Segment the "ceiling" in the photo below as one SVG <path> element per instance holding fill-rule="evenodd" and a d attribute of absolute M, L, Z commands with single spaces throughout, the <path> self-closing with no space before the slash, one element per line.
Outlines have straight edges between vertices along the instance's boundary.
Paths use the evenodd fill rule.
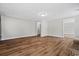
<path fill-rule="evenodd" d="M 28 20 L 26 19 L 31 20 L 36 20 L 34 21 L 43 20 L 50 20 L 64 18 L 70 17 L 74 16 L 79 15 L 79 4 L 77 3 L 0 3 L 0 15 L 14 17 L 24 19 Z"/>

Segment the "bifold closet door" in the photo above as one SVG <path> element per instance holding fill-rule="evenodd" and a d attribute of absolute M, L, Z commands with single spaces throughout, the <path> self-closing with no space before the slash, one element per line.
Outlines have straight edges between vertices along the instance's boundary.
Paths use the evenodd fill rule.
<path fill-rule="evenodd" d="M 75 19 L 73 18 L 67 18 L 69 19 L 64 19 L 63 25 L 64 31 L 64 36 L 67 37 L 74 37 L 75 35 Z"/>

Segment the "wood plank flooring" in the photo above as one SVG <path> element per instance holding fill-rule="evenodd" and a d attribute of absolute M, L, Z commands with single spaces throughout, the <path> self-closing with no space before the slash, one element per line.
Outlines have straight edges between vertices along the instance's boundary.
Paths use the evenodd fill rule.
<path fill-rule="evenodd" d="M 79 55 L 79 51 L 72 48 L 73 43 L 73 39 L 68 38 L 64 38 L 52 37 L 49 36 L 45 37 L 30 37 L 20 38 L 9 40 L 4 41 L 0 41 L 0 56 L 66 56 Z"/>

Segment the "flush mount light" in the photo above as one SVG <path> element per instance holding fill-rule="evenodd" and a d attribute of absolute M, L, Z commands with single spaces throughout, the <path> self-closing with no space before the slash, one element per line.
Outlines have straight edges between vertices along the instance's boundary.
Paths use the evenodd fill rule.
<path fill-rule="evenodd" d="M 47 12 L 41 12 L 40 11 L 39 16 L 45 17 L 43 16 L 47 16 Z"/>
<path fill-rule="evenodd" d="M 47 16 L 45 14 L 41 14 L 41 16 Z"/>

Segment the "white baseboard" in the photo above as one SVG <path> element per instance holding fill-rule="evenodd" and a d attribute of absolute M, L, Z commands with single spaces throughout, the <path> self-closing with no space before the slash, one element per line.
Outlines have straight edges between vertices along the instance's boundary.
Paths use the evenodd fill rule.
<path fill-rule="evenodd" d="M 26 37 L 37 36 L 35 33 L 34 35 L 22 36 L 15 37 L 5 38 L 6 39 L 2 38 L 1 41 L 6 40 L 8 40 L 18 38 Z M 59 37 L 63 38 L 64 36 L 57 35 L 45 34 L 47 35 L 43 35 L 40 37 L 51 36 Z"/>
<path fill-rule="evenodd" d="M 49 36 L 47 35 L 49 34 L 45 34 L 41 35 L 41 37 Z"/>
<path fill-rule="evenodd" d="M 6 39 L 2 38 L 1 41 L 6 40 L 8 40 L 18 38 L 27 37 L 36 36 L 36 34 L 34 35 L 22 36 L 15 37 L 5 38 Z"/>
<path fill-rule="evenodd" d="M 65 36 L 59 35 L 54 35 L 48 34 L 48 36 L 52 36 L 59 37 L 63 38 Z"/>

